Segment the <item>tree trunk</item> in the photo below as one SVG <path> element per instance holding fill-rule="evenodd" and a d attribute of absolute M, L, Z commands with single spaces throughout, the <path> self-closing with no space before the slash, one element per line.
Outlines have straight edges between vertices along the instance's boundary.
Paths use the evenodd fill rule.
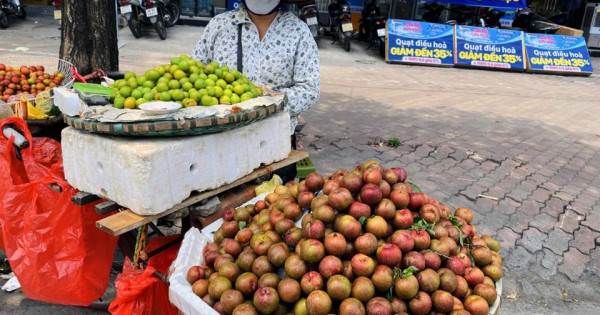
<path fill-rule="evenodd" d="M 74 64 L 80 74 L 85 75 L 97 69 L 108 71 L 118 71 L 118 54 L 116 16 L 116 4 L 114 0 L 90 0 L 86 1 L 63 1 L 62 28 L 61 37 L 60 58 L 68 61 Z"/>

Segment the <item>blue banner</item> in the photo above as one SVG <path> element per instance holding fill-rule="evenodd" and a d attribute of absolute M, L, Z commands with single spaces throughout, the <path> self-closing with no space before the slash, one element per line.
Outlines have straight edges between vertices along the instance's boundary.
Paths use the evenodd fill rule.
<path fill-rule="evenodd" d="M 347 0 L 348 5 L 350 6 L 351 12 L 356 13 L 361 13 L 364 5 L 364 0 Z M 227 9 L 228 11 L 232 10 L 237 9 L 237 8 L 241 2 L 241 0 L 227 0 Z"/>
<path fill-rule="evenodd" d="M 350 6 L 351 12 L 356 13 L 362 13 L 362 12 L 364 5 L 365 0 L 347 0 L 348 5 Z"/>
<path fill-rule="evenodd" d="M 398 20 L 388 19 L 387 24 L 387 62 L 400 62 L 450 66 L 454 65 L 454 26 L 446 24 L 439 24 L 416 21 Z"/>
<path fill-rule="evenodd" d="M 593 73 L 593 69 L 584 37 L 559 35 L 526 33 L 525 36 L 525 42 L 529 66 L 529 70 L 535 71 L 550 72 L 589 73 Z"/>
<path fill-rule="evenodd" d="M 525 60 L 523 44 L 523 37 L 521 31 L 465 26 L 459 25 L 456 29 L 456 64 L 478 67 L 493 68 L 516 70 L 525 70 Z"/>
<path fill-rule="evenodd" d="M 420 1 L 446 3 L 462 5 L 475 6 L 486 7 L 509 8 L 527 8 L 526 0 L 418 0 Z"/>
<path fill-rule="evenodd" d="M 501 26 L 504 27 L 509 27 L 509 29 L 512 25 L 512 23 L 516 16 L 516 9 L 512 8 L 494 8 L 501 11 L 505 13 L 505 14 L 500 20 Z"/>

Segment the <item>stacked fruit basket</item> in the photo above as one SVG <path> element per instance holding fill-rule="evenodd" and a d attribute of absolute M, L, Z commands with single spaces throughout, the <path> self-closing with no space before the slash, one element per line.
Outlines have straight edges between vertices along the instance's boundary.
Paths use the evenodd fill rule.
<path fill-rule="evenodd" d="M 417 186 L 406 181 L 408 173 L 402 168 L 385 168 L 374 161 L 367 161 L 350 172 L 341 170 L 325 178 L 314 172 L 300 183 L 292 182 L 277 187 L 275 191 L 245 206 L 226 211 L 211 234 L 209 225 L 203 232 L 209 234 L 206 242 L 190 243 L 187 234 L 178 258 L 174 263 L 171 279 L 171 299 L 184 312 L 190 312 L 192 304 L 209 307 L 219 314 L 300 314 L 321 315 L 333 313 L 352 314 L 495 314 L 499 308 L 502 272 L 502 259 L 498 252 L 500 248 L 498 241 L 487 235 L 478 235 L 472 223 L 473 211 L 462 207 L 452 210 L 421 191 Z M 201 244 L 202 254 L 189 258 L 189 248 Z M 187 293 L 189 302 L 181 302 Z"/>

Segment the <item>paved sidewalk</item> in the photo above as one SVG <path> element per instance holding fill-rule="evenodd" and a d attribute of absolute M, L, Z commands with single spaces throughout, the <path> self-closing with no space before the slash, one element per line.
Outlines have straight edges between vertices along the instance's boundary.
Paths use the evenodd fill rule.
<path fill-rule="evenodd" d="M 476 210 L 475 222 L 480 232 L 500 238 L 504 260 L 504 285 L 502 314 L 595 314 L 600 307 L 600 122 L 599 118 L 600 58 L 592 59 L 597 73 L 588 78 L 400 65 L 388 65 L 362 44 L 354 43 L 350 54 L 326 38 L 320 43 L 322 86 L 321 102 L 302 116 L 308 122 L 298 140 L 309 153 L 319 172 L 326 174 L 341 168 L 350 168 L 367 159 L 376 159 L 388 166 L 402 166 L 408 169 L 410 179 L 431 195 L 452 207 L 465 206 Z M 121 68 L 140 71 L 192 50 L 202 28 L 177 26 L 168 30 L 168 40 L 162 41 L 150 30 L 137 41 L 126 28 L 120 32 L 122 41 L 128 43 L 120 51 Z M 30 15 L 30 20 L 39 19 L 41 27 L 14 19 L 14 27 L 0 32 L 10 45 L 0 46 L 0 57 L 14 55 L 16 47 L 25 46 L 32 52 L 56 55 L 60 42 L 57 27 L 48 17 Z M 32 314 L 43 313 L 80 314 L 93 312 L 83 308 L 55 306 L 26 299 L 21 293 L 0 293 L 0 314 Z M 403 143 L 397 149 L 384 144 L 393 136 Z"/>
<path fill-rule="evenodd" d="M 308 125 L 303 129 L 300 142 L 310 154 L 319 172 L 327 174 L 341 168 L 348 169 L 367 159 L 377 159 L 387 166 L 402 166 L 408 170 L 410 179 L 440 201 L 453 207 L 463 206 L 476 210 L 475 223 L 480 234 L 491 234 L 501 240 L 505 271 L 502 313 L 527 314 L 592 314 L 600 309 L 599 287 L 600 279 L 600 123 L 596 117 L 600 110 L 599 90 L 600 78 L 596 75 L 586 78 L 470 70 L 388 65 L 381 62 L 366 66 L 344 60 L 353 67 L 323 65 L 322 95 L 319 105 L 303 115 Z M 393 136 L 403 144 L 394 150 L 385 144 Z"/>

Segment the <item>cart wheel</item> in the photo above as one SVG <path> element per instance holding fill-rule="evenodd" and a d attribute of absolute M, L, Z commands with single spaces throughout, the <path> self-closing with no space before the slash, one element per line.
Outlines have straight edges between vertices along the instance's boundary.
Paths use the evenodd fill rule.
<path fill-rule="evenodd" d="M 0 28 L 4 29 L 8 27 L 8 16 L 4 11 L 0 11 Z"/>
<path fill-rule="evenodd" d="M 0 273 L 4 274 L 8 274 L 11 272 L 12 272 L 9 262 L 7 259 L 8 258 L 0 258 Z"/>
<path fill-rule="evenodd" d="M 25 8 L 22 4 L 19 8 L 19 11 L 17 15 L 20 18 L 25 19 L 27 15 L 26 10 L 25 12 Z"/>
<path fill-rule="evenodd" d="M 158 34 L 161 39 L 161 40 L 165 40 L 167 37 L 166 28 L 162 20 L 158 20 L 156 21 L 158 22 L 154 23 L 154 27 Z"/>

